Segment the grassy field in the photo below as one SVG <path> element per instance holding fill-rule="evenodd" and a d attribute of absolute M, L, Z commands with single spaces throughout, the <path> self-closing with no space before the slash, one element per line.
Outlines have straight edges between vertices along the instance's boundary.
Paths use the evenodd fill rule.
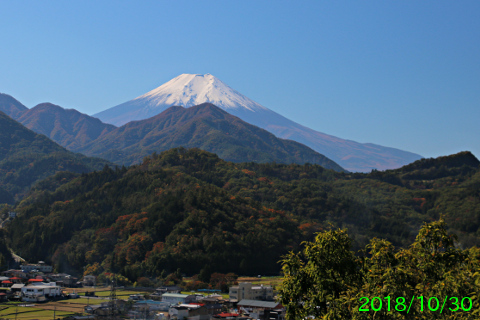
<path fill-rule="evenodd" d="M 278 286 L 282 283 L 283 279 L 284 278 L 280 276 L 276 276 L 274 277 L 260 277 L 262 278 L 254 277 L 240 277 L 236 280 L 240 283 L 241 282 L 251 282 L 252 284 L 261 285 L 261 284 L 265 285 L 269 285 L 273 287 L 277 287 Z"/>
<path fill-rule="evenodd" d="M 116 296 L 120 298 L 121 299 L 128 299 L 129 295 L 140 294 L 146 295 L 144 294 L 149 294 L 149 292 L 131 291 L 116 290 Z M 96 295 L 99 297 L 109 297 L 110 295 L 110 291 L 95 291 L 95 295 Z"/>
<path fill-rule="evenodd" d="M 8 306 L 8 307 L 0 311 L 0 318 L 7 319 L 36 319 L 40 320 L 53 319 L 55 314 L 55 318 L 63 318 L 74 314 L 76 312 L 63 311 L 59 310 L 53 311 L 55 310 L 47 310 L 40 308 L 36 307 L 26 307 Z"/>
<path fill-rule="evenodd" d="M 98 297 L 109 297 L 111 292 L 110 288 L 108 287 L 98 287 L 94 288 L 67 288 L 63 290 L 64 292 L 69 293 L 77 293 L 80 297 L 85 296 L 85 292 L 94 292 L 94 294 Z M 128 290 L 117 289 L 116 292 L 116 296 L 120 299 L 128 299 L 129 295 L 140 294 L 148 294 L 151 292 L 148 292 Z"/>
<path fill-rule="evenodd" d="M 34 306 L 36 307 L 45 310 L 52 310 L 68 312 L 73 313 L 83 313 L 85 305 L 83 304 L 72 304 L 61 301 L 57 301 L 59 302 L 51 302 L 44 304 Z"/>
<path fill-rule="evenodd" d="M 71 299 L 59 301 L 57 302 L 65 304 L 84 305 L 86 306 L 87 304 L 91 305 L 100 304 L 103 302 L 107 302 L 110 300 L 107 298 L 95 298 L 81 297 L 83 298 Z"/>
<path fill-rule="evenodd" d="M 55 313 L 55 318 L 64 318 L 76 314 L 83 314 L 85 306 L 98 304 L 109 301 L 110 289 L 108 288 L 95 288 L 95 294 L 99 296 L 99 298 L 89 297 L 83 297 L 76 299 L 69 299 L 38 304 L 34 303 L 27 303 L 22 302 L 14 303 L 11 302 L 0 304 L 0 318 L 5 319 L 35 319 L 42 320 L 53 319 Z M 128 290 L 116 290 L 117 298 L 127 300 L 129 295 L 136 294 L 145 294 L 145 292 Z M 68 293 L 75 292 L 80 295 L 84 295 L 85 291 L 93 291 L 92 289 L 86 288 L 81 288 L 79 289 L 70 289 L 64 290 Z"/>

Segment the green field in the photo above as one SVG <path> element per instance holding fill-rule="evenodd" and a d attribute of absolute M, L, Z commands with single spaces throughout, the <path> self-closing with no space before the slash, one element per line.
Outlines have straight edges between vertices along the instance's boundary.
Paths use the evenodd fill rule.
<path fill-rule="evenodd" d="M 145 295 L 150 293 L 149 292 L 131 291 L 116 290 L 116 296 L 119 297 L 123 298 L 127 298 L 131 295 L 137 294 L 141 294 Z M 99 297 L 109 297 L 111 292 L 109 291 L 96 291 L 95 294 L 96 295 Z"/>
<path fill-rule="evenodd" d="M 272 276 L 270 277 L 260 277 L 262 278 L 254 277 L 240 277 L 236 280 L 239 282 L 251 282 L 252 284 L 259 285 L 263 284 L 264 285 L 269 285 L 273 287 L 277 287 L 278 286 L 282 283 L 284 277 L 280 276 Z"/>
<path fill-rule="evenodd" d="M 41 320 L 45 319 L 53 319 L 54 314 L 54 310 L 45 310 L 37 308 L 31 307 L 24 307 L 8 306 L 8 307 L 0 311 L 0 317 L 4 319 L 37 319 Z M 63 318 L 75 314 L 71 312 L 57 311 L 55 313 L 55 317 Z"/>
<path fill-rule="evenodd" d="M 100 304 L 103 302 L 108 302 L 109 300 L 110 299 L 95 298 L 81 297 L 83 298 L 74 299 L 70 299 L 66 300 L 58 301 L 59 303 L 70 304 L 76 304 L 93 305 Z"/>
<path fill-rule="evenodd" d="M 95 291 L 95 294 L 101 298 L 88 297 L 84 297 L 84 292 L 77 292 L 82 297 L 77 299 L 69 299 L 39 304 L 30 304 L 33 306 L 25 307 L 19 305 L 25 302 L 9 302 L 0 304 L 0 319 L 37 319 L 42 320 L 53 319 L 55 313 L 55 318 L 64 318 L 78 313 L 75 312 L 83 312 L 83 307 L 87 305 L 94 305 L 109 301 L 108 296 L 110 295 L 110 291 L 106 288 L 101 288 L 100 291 Z M 147 292 L 127 290 L 117 290 L 116 294 L 119 299 L 126 299 L 133 294 L 147 294 Z M 72 292 L 75 290 L 65 290 Z M 56 307 L 56 311 L 52 310 Z"/>

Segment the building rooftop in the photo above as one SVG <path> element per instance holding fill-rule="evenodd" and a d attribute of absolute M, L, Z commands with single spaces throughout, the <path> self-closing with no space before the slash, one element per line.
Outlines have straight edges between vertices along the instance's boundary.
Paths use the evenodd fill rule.
<path fill-rule="evenodd" d="M 264 308 L 268 308 L 272 309 L 275 308 L 280 305 L 280 303 L 273 301 L 266 301 L 252 300 L 244 299 L 237 303 L 238 306 L 257 307 Z"/>
<path fill-rule="evenodd" d="M 170 293 L 166 293 L 161 296 L 163 297 L 168 297 L 185 298 L 191 296 L 186 294 Z"/>

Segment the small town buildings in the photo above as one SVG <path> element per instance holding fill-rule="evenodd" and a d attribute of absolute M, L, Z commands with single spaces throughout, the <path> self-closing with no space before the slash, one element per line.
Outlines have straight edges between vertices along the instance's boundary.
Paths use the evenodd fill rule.
<path fill-rule="evenodd" d="M 180 320 L 184 319 L 195 320 L 210 320 L 210 315 L 208 315 L 207 309 L 203 306 L 196 304 L 179 304 L 181 305 L 174 306 L 169 309 L 169 315 L 171 319 L 176 319 Z"/>
<path fill-rule="evenodd" d="M 255 319 L 268 320 L 284 320 L 285 313 L 284 308 L 280 303 L 273 301 L 268 301 L 250 300 L 244 299 L 237 303 L 238 310 L 249 314 L 249 316 Z"/>
<path fill-rule="evenodd" d="M 147 309 L 150 311 L 169 311 L 171 305 L 167 302 L 162 301 L 146 300 L 139 300 L 133 305 L 133 309 L 140 311 Z"/>
<path fill-rule="evenodd" d="M 95 286 L 96 282 L 96 277 L 92 275 L 85 275 L 83 278 L 83 286 Z"/>
<path fill-rule="evenodd" d="M 229 292 L 229 296 L 230 300 L 234 300 L 239 301 L 245 299 L 251 300 L 272 301 L 274 300 L 273 289 L 271 286 L 253 286 L 252 283 L 242 282 L 238 286 L 234 286 L 230 287 Z"/>
<path fill-rule="evenodd" d="M 85 313 L 94 314 L 94 315 L 102 317 L 110 315 L 112 311 L 112 307 L 114 308 L 115 312 L 113 313 L 118 314 L 126 308 L 126 301 L 118 299 L 119 300 L 115 300 L 113 306 L 111 301 L 105 302 L 100 303 L 102 304 L 96 305 L 89 305 L 85 307 L 84 308 Z"/>
<path fill-rule="evenodd" d="M 13 276 L 15 277 L 12 277 L 9 279 L 11 282 L 16 284 L 23 283 L 24 280 L 26 280 L 19 277 Z"/>
<path fill-rule="evenodd" d="M 208 313 L 208 314 L 213 315 L 220 313 L 221 313 L 225 302 L 223 299 L 219 299 L 216 297 L 205 297 L 197 301 L 201 302 L 200 303 L 204 304 L 207 309 Z"/>
<path fill-rule="evenodd" d="M 48 278 L 52 281 L 56 282 L 58 285 L 66 287 L 75 287 L 78 280 L 78 278 L 77 278 L 65 273 L 59 273 L 57 274 L 52 274 L 48 275 Z"/>
<path fill-rule="evenodd" d="M 214 320 L 244 320 L 251 319 L 250 317 L 244 316 L 237 313 L 231 313 L 223 312 L 212 316 L 211 319 Z"/>
<path fill-rule="evenodd" d="M 171 286 L 165 286 L 157 288 L 155 291 L 161 293 L 161 294 L 168 293 L 180 293 L 182 289 L 178 286 L 175 285 Z"/>
<path fill-rule="evenodd" d="M 157 300 L 161 300 L 162 295 L 166 293 L 179 293 L 181 292 L 181 288 L 177 286 L 164 286 L 156 289 L 150 296 L 151 299 Z"/>
<path fill-rule="evenodd" d="M 52 298 L 61 296 L 61 287 L 52 282 L 53 283 L 44 283 L 32 284 L 25 286 L 21 288 L 22 296 L 22 300 L 25 301 L 35 302 L 46 301 L 47 298 Z"/>
<path fill-rule="evenodd" d="M 27 273 L 21 270 L 11 269 L 10 270 L 4 271 L 2 273 L 4 276 L 9 277 L 10 281 L 11 279 L 12 278 L 18 278 L 22 280 L 23 279 L 28 279 Z"/>
<path fill-rule="evenodd" d="M 101 304 L 98 304 L 94 305 L 88 305 L 84 307 L 84 309 L 85 313 L 94 314 L 96 310 L 101 308 L 102 306 Z"/>
<path fill-rule="evenodd" d="M 10 289 L 13 292 L 21 292 L 22 288 L 26 285 L 24 284 L 15 284 L 11 286 Z"/>
<path fill-rule="evenodd" d="M 280 303 L 273 301 L 266 301 L 252 300 L 244 299 L 237 303 L 238 308 L 242 308 L 248 311 L 249 310 L 255 310 L 253 309 L 260 310 L 279 310 L 283 309 L 283 307 Z"/>
<path fill-rule="evenodd" d="M 21 270 L 26 273 L 32 272 L 37 272 L 50 273 L 53 271 L 53 267 L 49 265 L 45 264 L 45 262 L 41 261 L 40 261 L 36 264 L 25 264 L 20 266 Z"/>
<path fill-rule="evenodd" d="M 42 283 L 45 281 L 42 279 L 29 279 L 28 282 L 28 284 L 38 283 Z"/>
<path fill-rule="evenodd" d="M 162 301 L 167 302 L 173 305 L 176 304 L 187 304 L 192 302 L 196 302 L 196 298 L 195 295 L 190 295 L 174 293 L 166 293 L 162 295 Z"/>
<path fill-rule="evenodd" d="M 130 301 L 137 301 L 146 300 L 144 295 L 142 294 L 132 294 L 134 295 L 130 295 L 128 299 Z"/>

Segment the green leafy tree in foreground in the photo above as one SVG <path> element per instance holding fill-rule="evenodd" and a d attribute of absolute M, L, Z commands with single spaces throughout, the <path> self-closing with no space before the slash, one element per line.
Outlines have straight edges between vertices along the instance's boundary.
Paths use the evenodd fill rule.
<path fill-rule="evenodd" d="M 480 291 L 480 251 L 477 247 L 466 250 L 457 249 L 454 245 L 455 236 L 447 233 L 445 223 L 441 220 L 423 226 L 411 247 L 396 251 L 392 244 L 387 241 L 373 238 L 357 258 L 350 250 L 351 241 L 345 230 L 333 230 L 317 234 L 314 242 L 304 242 L 304 249 L 298 253 L 289 253 L 282 261 L 284 279 L 280 292 L 280 301 L 287 308 L 287 320 L 311 318 L 318 319 L 480 319 L 480 309 L 478 297 Z"/>

